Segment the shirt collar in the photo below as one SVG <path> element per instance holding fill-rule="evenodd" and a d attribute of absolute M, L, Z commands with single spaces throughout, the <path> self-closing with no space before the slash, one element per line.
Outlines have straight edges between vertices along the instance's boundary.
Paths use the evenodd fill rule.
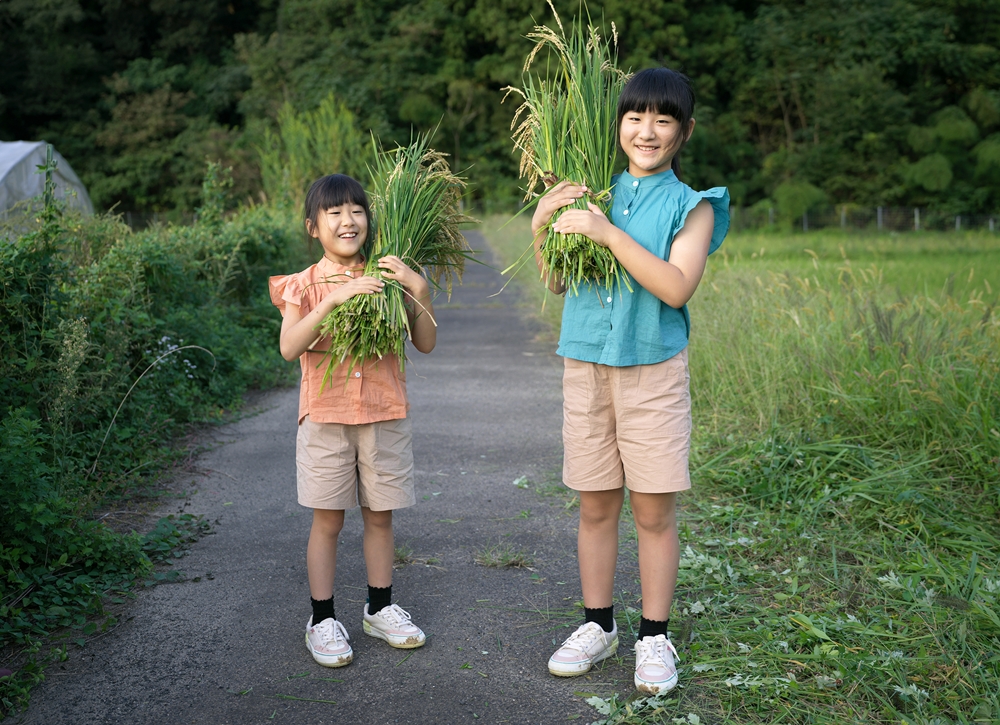
<path fill-rule="evenodd" d="M 676 175 L 672 169 L 650 176 L 640 177 L 634 177 L 627 169 L 622 172 L 618 181 L 618 186 L 628 188 L 653 187 L 664 186 L 678 182 Z"/>
<path fill-rule="evenodd" d="M 360 264 L 348 267 L 334 262 L 323 256 L 317 265 L 317 270 L 326 277 L 337 276 L 346 276 L 350 277 L 357 276 L 357 272 L 363 272 L 364 268 L 364 259 Z"/>

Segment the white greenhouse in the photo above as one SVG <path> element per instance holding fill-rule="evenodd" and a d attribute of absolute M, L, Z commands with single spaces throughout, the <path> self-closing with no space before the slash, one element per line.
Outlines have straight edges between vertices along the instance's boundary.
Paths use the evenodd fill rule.
<path fill-rule="evenodd" d="M 15 141 L 11 142 L 0 142 L 0 214 L 4 214 L 20 202 L 41 196 L 44 188 L 44 174 L 38 173 L 38 167 L 46 164 L 46 141 Z M 89 214 L 93 214 L 93 206 L 85 187 L 66 160 L 54 149 L 53 156 L 57 163 L 53 176 L 56 187 L 56 197 L 67 201 L 68 205 Z"/>

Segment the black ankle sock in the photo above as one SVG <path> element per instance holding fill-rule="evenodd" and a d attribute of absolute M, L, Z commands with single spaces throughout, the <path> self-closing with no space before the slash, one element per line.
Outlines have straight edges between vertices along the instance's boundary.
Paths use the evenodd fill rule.
<path fill-rule="evenodd" d="M 328 618 L 336 619 L 333 596 L 329 599 L 325 600 L 320 600 L 310 599 L 313 613 L 312 623 L 315 625 Z"/>
<path fill-rule="evenodd" d="M 391 604 L 391 585 L 383 588 L 369 586 L 368 587 L 368 611 L 369 615 L 374 615 L 382 609 Z"/>
<path fill-rule="evenodd" d="M 585 608 L 585 622 L 596 622 L 606 632 L 610 632 L 614 629 L 613 606 L 602 608 Z"/>
<path fill-rule="evenodd" d="M 660 634 L 667 635 L 669 619 L 661 621 L 655 620 L 651 620 L 641 617 L 639 631 L 637 635 L 637 640 L 641 640 L 647 636 L 656 636 Z"/>

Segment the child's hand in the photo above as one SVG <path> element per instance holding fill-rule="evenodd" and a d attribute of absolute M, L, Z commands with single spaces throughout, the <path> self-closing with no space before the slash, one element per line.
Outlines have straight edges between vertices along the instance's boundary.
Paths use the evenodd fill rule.
<path fill-rule="evenodd" d="M 554 231 L 561 234 L 580 234 L 589 238 L 599 245 L 607 247 L 610 243 L 612 233 L 616 229 L 600 208 L 592 203 L 588 203 L 588 209 L 570 209 L 564 212 L 553 225 Z"/>
<path fill-rule="evenodd" d="M 585 186 L 568 181 L 562 181 L 554 186 L 543 196 L 539 200 L 532 218 L 532 234 L 537 236 L 539 231 L 548 224 L 552 217 L 558 210 L 571 204 L 583 197 L 587 190 Z"/>
<path fill-rule="evenodd" d="M 342 284 L 337 285 L 335 290 L 329 294 L 327 298 L 333 303 L 333 307 L 339 306 L 354 296 L 362 294 L 374 294 L 380 292 L 384 289 L 385 284 L 382 280 L 368 276 L 360 276 L 362 277 L 353 278 Z"/>
<path fill-rule="evenodd" d="M 429 292 L 429 286 L 425 278 L 413 270 L 397 256 L 390 255 L 380 259 L 378 265 L 384 278 L 398 282 L 414 297 L 418 299 L 425 297 Z"/>

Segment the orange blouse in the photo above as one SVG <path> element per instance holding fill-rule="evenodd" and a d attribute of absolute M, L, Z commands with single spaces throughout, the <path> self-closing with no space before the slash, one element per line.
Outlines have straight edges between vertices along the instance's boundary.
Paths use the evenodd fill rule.
<path fill-rule="evenodd" d="M 327 387 L 321 392 L 327 361 L 325 355 L 330 340 L 329 336 L 318 339 L 300 358 L 302 376 L 299 405 L 299 424 L 308 415 L 313 422 L 357 425 L 406 417 L 409 407 L 406 393 L 405 376 L 397 357 L 370 358 L 347 374 L 351 363 L 347 360 L 337 366 Z M 363 273 L 363 266 L 347 267 L 332 262 L 325 257 L 316 264 L 297 274 L 269 277 L 270 300 L 284 315 L 286 302 L 297 305 L 303 318 L 333 289 L 332 284 L 343 284 L 349 277 Z"/>

